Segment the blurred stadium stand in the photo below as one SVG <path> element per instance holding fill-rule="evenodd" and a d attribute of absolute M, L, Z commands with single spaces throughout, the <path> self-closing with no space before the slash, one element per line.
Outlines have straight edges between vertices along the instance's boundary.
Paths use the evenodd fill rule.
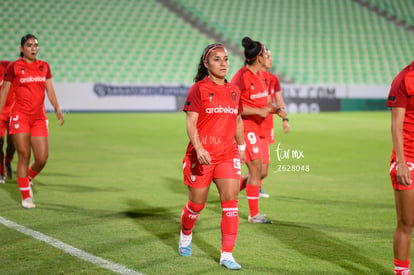
<path fill-rule="evenodd" d="M 64 1 L 44 0 L 3 0 L 0 4 L 2 15 L 0 43 L 1 47 L 0 59 L 15 60 L 19 54 L 20 37 L 28 32 L 38 36 L 41 49 L 38 58 L 47 61 L 51 64 L 55 82 L 87 82 L 161 84 L 191 84 L 203 49 L 207 44 L 218 41 L 226 44 L 230 50 L 230 78 L 243 65 L 241 42 L 242 37 L 246 35 L 263 42 L 272 52 L 274 60 L 274 70 L 284 82 L 311 84 L 321 83 L 332 84 L 363 84 L 374 85 L 389 84 L 395 74 L 414 59 L 414 46 L 413 20 L 414 0 L 256 0 L 89 0 L 68 0 Z"/>

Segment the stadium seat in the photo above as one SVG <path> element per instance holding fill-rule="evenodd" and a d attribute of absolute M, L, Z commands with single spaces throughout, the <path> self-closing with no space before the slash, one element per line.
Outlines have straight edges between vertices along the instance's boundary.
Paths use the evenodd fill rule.
<path fill-rule="evenodd" d="M 410 0 L 361 0 L 390 16 L 396 16 L 396 23 L 354 1 L 304 0 L 285 1 L 281 0 L 239 0 L 235 10 L 233 1 L 222 1 L 219 6 L 215 0 L 169 0 L 179 6 L 229 43 L 241 48 L 241 39 L 246 35 L 263 42 L 272 52 L 274 60 L 274 69 L 287 78 L 305 83 L 388 84 L 396 72 L 412 60 L 414 39 L 412 32 L 398 25 L 398 20 L 413 25 L 414 2 Z M 28 22 L 21 20 L 1 20 L 4 28 L 1 39 L 3 59 L 15 60 L 18 56 L 20 39 L 24 33 L 33 32 L 40 40 L 39 59 L 48 61 L 54 71 L 54 81 L 77 81 L 135 83 L 191 84 L 203 47 L 216 41 L 204 34 L 156 0 L 140 1 L 119 0 L 61 1 L 37 0 L 5 0 L 0 5 L 0 9 L 14 18 L 23 18 L 27 12 L 33 12 L 33 16 Z M 230 52 L 229 78 L 243 65 L 243 59 L 235 53 Z"/>

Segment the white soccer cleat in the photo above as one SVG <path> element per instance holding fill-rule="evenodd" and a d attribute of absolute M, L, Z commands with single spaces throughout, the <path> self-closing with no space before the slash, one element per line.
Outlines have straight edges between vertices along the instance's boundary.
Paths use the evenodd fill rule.
<path fill-rule="evenodd" d="M 32 197 L 29 197 L 23 200 L 22 201 L 22 207 L 26 209 L 32 209 L 36 207 L 34 203 L 33 204 L 33 200 Z"/>
<path fill-rule="evenodd" d="M 234 270 L 239 270 L 241 269 L 241 265 L 235 261 L 235 260 L 231 253 L 227 252 L 223 252 L 221 255 L 220 260 L 220 265 L 227 268 L 227 269 Z"/>
<path fill-rule="evenodd" d="M 264 198 L 269 198 L 270 196 L 270 195 L 266 193 L 260 188 L 259 195 L 259 197 Z"/>
<path fill-rule="evenodd" d="M 5 184 L 5 177 L 0 175 L 0 184 Z"/>
<path fill-rule="evenodd" d="M 258 213 L 253 217 L 252 218 L 249 214 L 248 221 L 249 223 L 264 224 L 270 224 L 272 223 L 271 220 L 267 219 L 265 215 L 263 214 Z"/>

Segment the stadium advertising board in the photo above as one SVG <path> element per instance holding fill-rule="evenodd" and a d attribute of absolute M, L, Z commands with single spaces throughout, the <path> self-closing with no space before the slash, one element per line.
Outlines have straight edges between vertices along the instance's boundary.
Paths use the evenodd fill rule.
<path fill-rule="evenodd" d="M 188 92 L 190 85 L 124 85 L 104 84 L 82 83 L 55 83 L 55 89 L 62 109 L 68 112 L 171 112 L 181 110 Z M 309 85 L 287 84 L 281 84 L 284 99 L 289 113 L 297 112 L 308 113 L 331 111 L 360 110 L 385 110 L 385 100 L 388 93 L 389 87 L 383 86 L 318 85 Z M 53 110 L 47 99 L 45 102 L 47 110 Z"/>
<path fill-rule="evenodd" d="M 311 85 L 289 84 L 283 84 L 282 82 L 281 86 L 288 113 L 294 113 L 298 112 L 303 113 L 315 113 L 327 111 L 339 111 L 372 110 L 387 110 L 385 103 L 389 87 L 384 86 L 373 86 L 341 85 Z"/>

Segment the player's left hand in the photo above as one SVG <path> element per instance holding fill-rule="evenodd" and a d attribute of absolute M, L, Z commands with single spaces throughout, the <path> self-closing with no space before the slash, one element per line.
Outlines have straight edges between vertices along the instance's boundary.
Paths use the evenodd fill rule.
<path fill-rule="evenodd" d="M 290 127 L 289 123 L 287 123 L 289 122 L 285 120 L 284 122 L 283 120 L 283 130 L 285 134 L 289 133 Z"/>
<path fill-rule="evenodd" d="M 285 110 L 281 109 L 278 109 L 280 110 L 275 113 L 280 117 L 283 118 L 287 117 L 287 112 Z"/>
<path fill-rule="evenodd" d="M 64 123 L 64 116 L 61 111 L 62 110 L 58 109 L 56 111 L 56 115 L 59 122 L 60 120 L 60 125 L 61 127 Z"/>

